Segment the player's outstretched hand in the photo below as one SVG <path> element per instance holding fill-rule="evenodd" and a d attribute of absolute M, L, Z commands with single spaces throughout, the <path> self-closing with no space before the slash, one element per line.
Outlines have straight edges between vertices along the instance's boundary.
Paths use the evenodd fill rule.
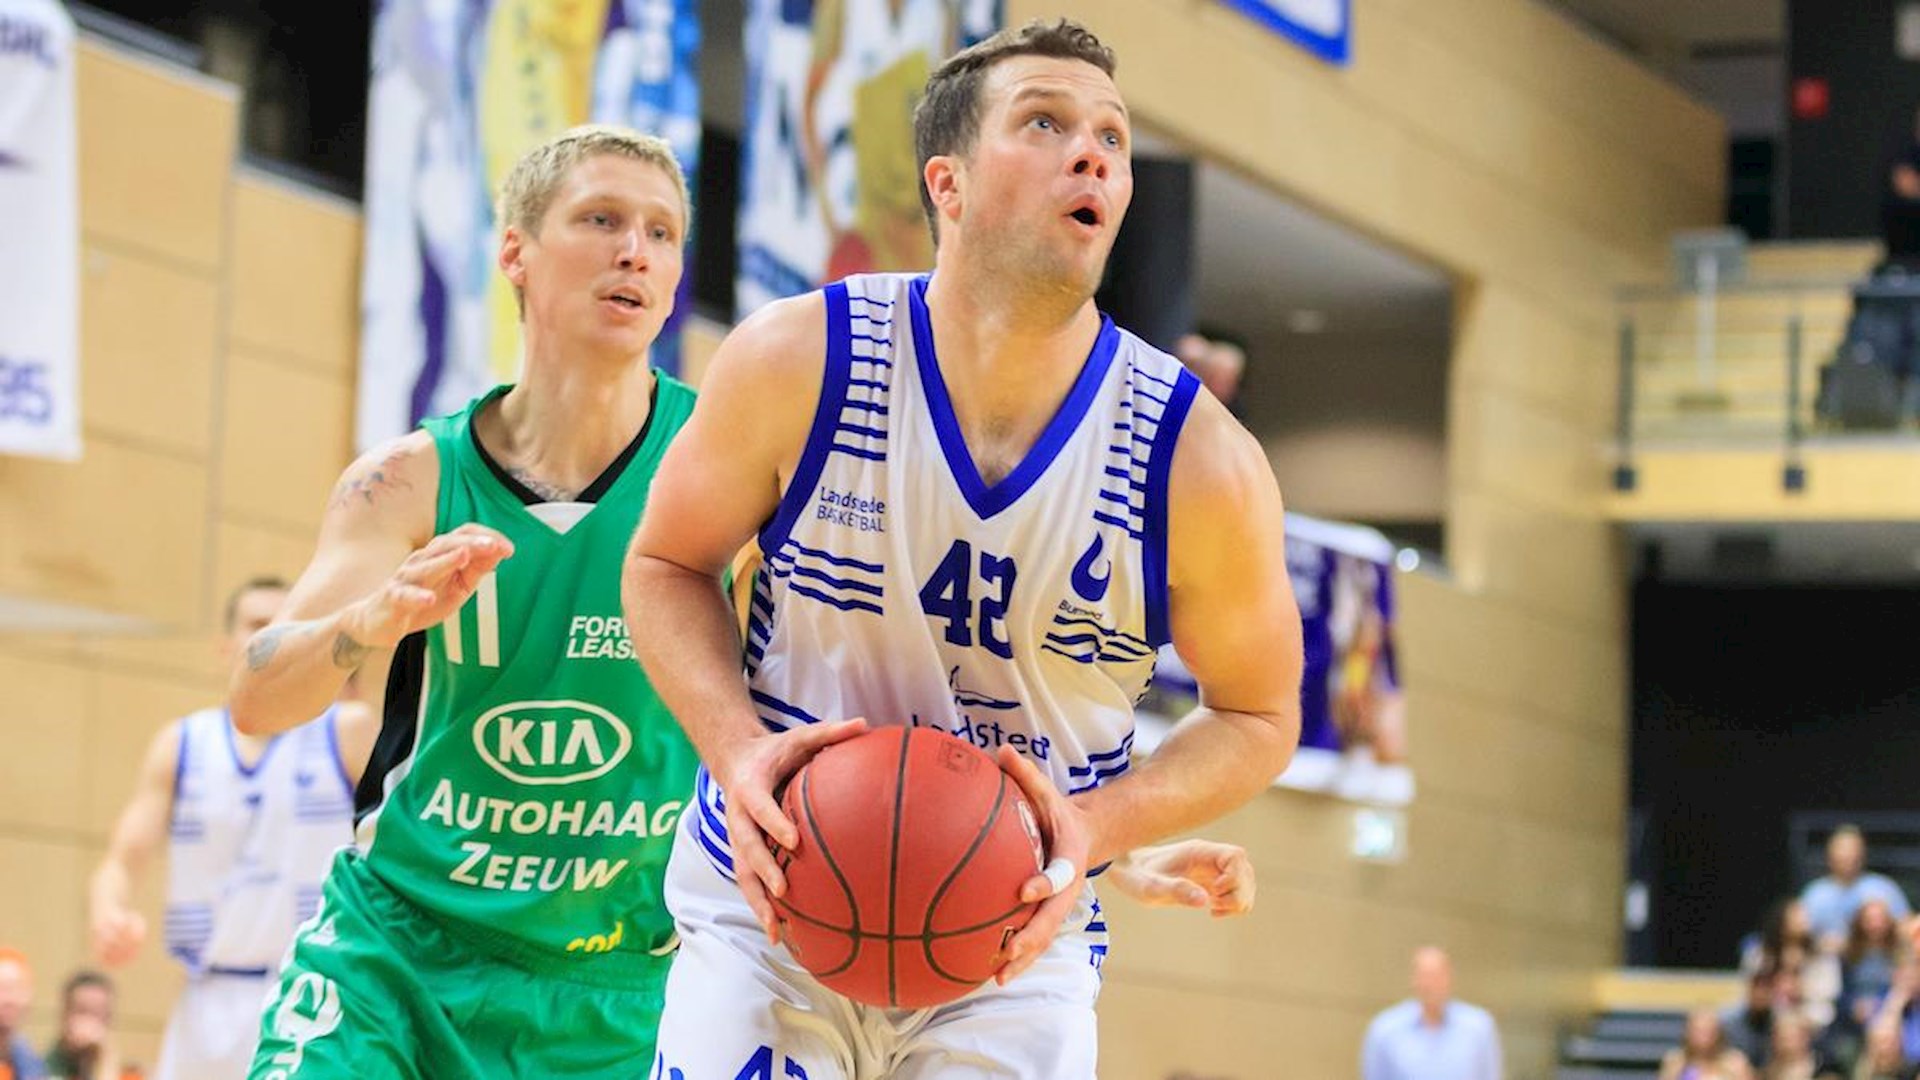
<path fill-rule="evenodd" d="M 1137 848 L 1112 864 L 1103 879 L 1124 895 L 1149 906 L 1180 906 L 1208 910 L 1216 917 L 1244 914 L 1253 907 L 1256 888 L 1254 868 L 1243 847 L 1198 838 Z"/>
<path fill-rule="evenodd" d="M 733 755 L 724 772 L 715 772 L 725 801 L 725 817 L 737 884 L 773 946 L 779 943 L 779 918 L 770 899 L 784 895 L 787 883 L 767 841 L 788 850 L 797 850 L 801 840 L 797 826 L 784 813 L 775 795 L 793 774 L 823 748 L 866 732 L 868 726 L 862 717 L 848 720 L 799 725 L 787 731 L 754 736 Z"/>
<path fill-rule="evenodd" d="M 998 750 L 998 764 L 1018 783 L 1034 811 L 1046 843 L 1047 871 L 1024 882 L 1019 898 L 1024 902 L 1041 902 L 1032 919 L 1009 941 L 996 980 L 1002 987 L 1025 971 L 1043 954 L 1077 904 L 1092 845 L 1092 831 L 1083 811 L 1068 799 L 1038 767 L 1009 745 Z"/>
<path fill-rule="evenodd" d="M 99 962 L 109 967 L 120 967 L 132 961 L 144 943 L 147 935 L 147 922 L 140 913 L 123 907 L 101 912 L 92 920 L 91 931 L 93 950 Z"/>
<path fill-rule="evenodd" d="M 409 556 L 380 588 L 348 609 L 341 628 L 354 642 L 367 647 L 391 648 L 409 634 L 439 624 L 455 613 L 478 588 L 482 579 L 513 553 L 513 545 L 501 532 L 470 522 L 437 536 Z"/>

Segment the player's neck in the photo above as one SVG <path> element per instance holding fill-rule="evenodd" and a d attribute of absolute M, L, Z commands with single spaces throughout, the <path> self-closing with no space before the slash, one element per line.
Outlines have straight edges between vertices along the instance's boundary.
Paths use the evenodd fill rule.
<path fill-rule="evenodd" d="M 265 754 L 274 736 L 264 736 L 248 735 L 235 730 L 232 732 L 236 754 L 244 765 L 251 768 L 256 765 Z"/>
<path fill-rule="evenodd" d="M 596 480 L 631 441 L 645 423 L 651 404 L 654 375 L 643 359 L 616 368 L 596 363 L 570 364 L 540 358 L 529 353 L 521 381 L 491 410 L 484 411 L 475 420 L 480 441 L 502 466 L 519 473 L 528 473 L 554 489 L 577 493 Z"/>
<path fill-rule="evenodd" d="M 950 380 L 987 379 L 1002 386 L 1031 388 L 1051 384 L 1064 372 L 1077 372 L 1096 339 L 1101 321 L 1090 297 L 1068 295 L 1036 297 L 1036 293 L 992 275 L 958 273 L 942 270 L 931 279 L 926 292 L 929 319 L 941 368 Z"/>

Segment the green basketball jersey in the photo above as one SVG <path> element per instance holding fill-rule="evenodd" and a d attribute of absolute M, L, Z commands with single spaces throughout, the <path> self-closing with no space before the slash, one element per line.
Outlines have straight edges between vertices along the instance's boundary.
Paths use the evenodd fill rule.
<path fill-rule="evenodd" d="M 402 645 L 390 684 L 387 723 L 375 758 L 385 796 L 360 822 L 360 839 L 370 869 L 394 892 L 468 936 L 527 961 L 568 967 L 662 967 L 675 939 L 660 889 L 673 831 L 691 790 L 697 756 L 634 658 L 623 617 L 620 584 L 623 556 L 663 452 L 690 413 L 694 393 L 683 384 L 660 374 L 652 412 L 630 460 L 593 503 L 525 504 L 476 448 L 471 423 L 478 410 L 505 392 L 502 386 L 456 414 L 424 422 L 440 455 L 437 534 L 473 521 L 509 537 L 514 550 L 453 618 Z M 410 754 L 399 711 L 409 690 L 418 691 Z"/>

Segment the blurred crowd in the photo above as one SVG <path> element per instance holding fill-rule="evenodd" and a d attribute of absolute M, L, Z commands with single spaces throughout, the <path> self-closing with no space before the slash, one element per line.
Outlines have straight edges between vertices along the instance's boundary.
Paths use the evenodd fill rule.
<path fill-rule="evenodd" d="M 34 974 L 26 956 L 14 948 L 0 947 L 0 1080 L 135 1080 L 142 1075 L 137 1069 L 123 1067 L 113 1036 L 115 989 L 110 979 L 97 971 L 81 970 L 69 976 L 61 988 L 59 1016 L 54 1036 L 41 1054 L 21 1035 L 21 1026 L 34 997 Z"/>
<path fill-rule="evenodd" d="M 1858 828 L 1844 825 L 1828 840 L 1826 874 L 1808 883 L 1800 893 L 1776 902 L 1743 947 L 1740 962 L 1743 998 L 1720 1009 L 1702 1009 L 1689 1017 L 1684 1045 L 1668 1053 L 1660 1080 L 1916 1080 L 1920 1074 L 1920 964 L 1913 947 L 1920 929 L 1904 890 L 1889 878 L 1866 870 L 1866 843 Z"/>

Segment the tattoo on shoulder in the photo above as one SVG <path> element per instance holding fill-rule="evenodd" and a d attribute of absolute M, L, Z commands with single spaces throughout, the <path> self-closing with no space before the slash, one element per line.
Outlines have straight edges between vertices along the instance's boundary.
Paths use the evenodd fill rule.
<path fill-rule="evenodd" d="M 403 490 L 412 490 L 413 484 L 399 476 L 399 467 L 405 455 L 403 448 L 397 445 L 388 450 L 378 461 L 356 465 L 336 484 L 329 506 L 337 507 L 356 502 L 363 502 L 367 505 L 373 504 L 377 496 Z"/>
<path fill-rule="evenodd" d="M 296 628 L 292 624 L 267 627 L 257 633 L 249 643 L 246 650 L 246 663 L 250 671 L 260 671 L 272 660 L 284 638 Z"/>
<path fill-rule="evenodd" d="M 356 670 L 363 662 L 372 648 L 353 639 L 344 631 L 337 635 L 332 648 L 332 659 L 336 667 L 346 670 Z"/>

